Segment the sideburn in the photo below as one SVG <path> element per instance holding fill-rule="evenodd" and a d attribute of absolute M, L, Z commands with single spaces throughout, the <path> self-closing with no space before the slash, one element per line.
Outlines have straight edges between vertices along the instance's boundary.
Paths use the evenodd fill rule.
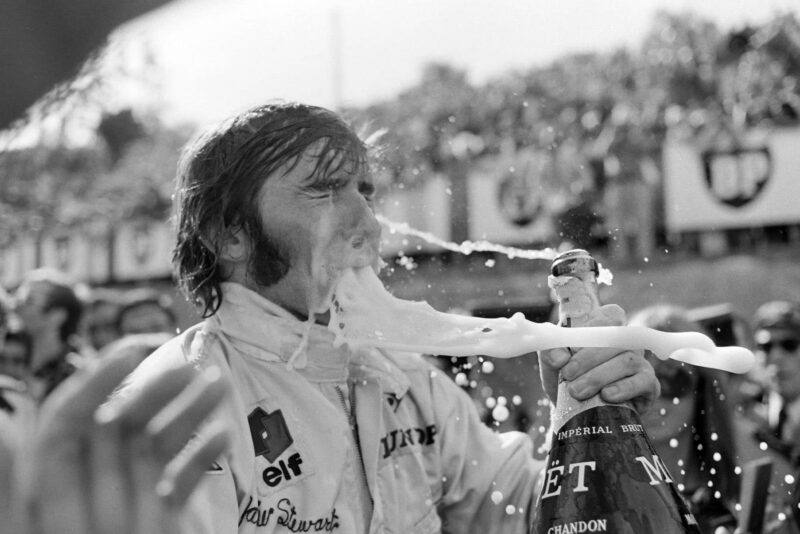
<path fill-rule="evenodd" d="M 255 246 L 250 258 L 249 273 L 253 278 L 257 285 L 264 287 L 269 287 L 281 280 L 286 275 L 290 268 L 290 262 L 287 254 L 283 253 L 275 243 L 262 233 L 256 241 Z"/>

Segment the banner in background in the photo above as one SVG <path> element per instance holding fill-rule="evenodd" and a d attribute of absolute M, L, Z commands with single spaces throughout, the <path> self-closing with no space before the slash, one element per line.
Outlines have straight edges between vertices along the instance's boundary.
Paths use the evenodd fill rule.
<path fill-rule="evenodd" d="M 666 229 L 670 232 L 707 231 L 800 223 L 800 152 L 800 128 L 780 128 L 767 133 L 753 132 L 761 140 L 730 148 L 713 148 L 684 143 L 667 143 L 664 148 L 664 201 Z"/>

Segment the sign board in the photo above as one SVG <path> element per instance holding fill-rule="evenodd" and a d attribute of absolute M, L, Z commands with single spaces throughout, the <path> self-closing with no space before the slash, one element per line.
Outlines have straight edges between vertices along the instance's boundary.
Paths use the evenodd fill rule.
<path fill-rule="evenodd" d="M 666 227 L 669 232 L 706 231 L 800 223 L 800 208 L 797 203 L 800 193 L 800 128 L 780 128 L 758 136 L 759 140 L 742 147 L 724 148 L 710 148 L 684 143 L 667 143 L 663 149 L 664 169 L 664 201 Z"/>

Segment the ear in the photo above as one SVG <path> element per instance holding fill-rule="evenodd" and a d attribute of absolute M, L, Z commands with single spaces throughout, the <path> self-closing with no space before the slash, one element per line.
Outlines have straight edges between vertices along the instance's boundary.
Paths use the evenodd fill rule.
<path fill-rule="evenodd" d="M 224 232 L 226 233 L 222 236 L 221 257 L 223 260 L 236 263 L 246 259 L 250 248 L 250 241 L 245 231 L 241 227 Z"/>

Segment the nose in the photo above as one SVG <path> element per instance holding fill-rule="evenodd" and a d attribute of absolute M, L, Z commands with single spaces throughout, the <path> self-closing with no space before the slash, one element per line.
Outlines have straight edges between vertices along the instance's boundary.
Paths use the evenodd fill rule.
<path fill-rule="evenodd" d="M 355 229 L 352 235 L 351 244 L 354 248 L 359 248 L 365 244 L 375 244 L 380 238 L 382 229 L 381 225 L 376 218 L 370 203 L 363 196 L 359 195 L 358 199 L 354 202 L 351 211 L 354 223 L 351 227 Z"/>

